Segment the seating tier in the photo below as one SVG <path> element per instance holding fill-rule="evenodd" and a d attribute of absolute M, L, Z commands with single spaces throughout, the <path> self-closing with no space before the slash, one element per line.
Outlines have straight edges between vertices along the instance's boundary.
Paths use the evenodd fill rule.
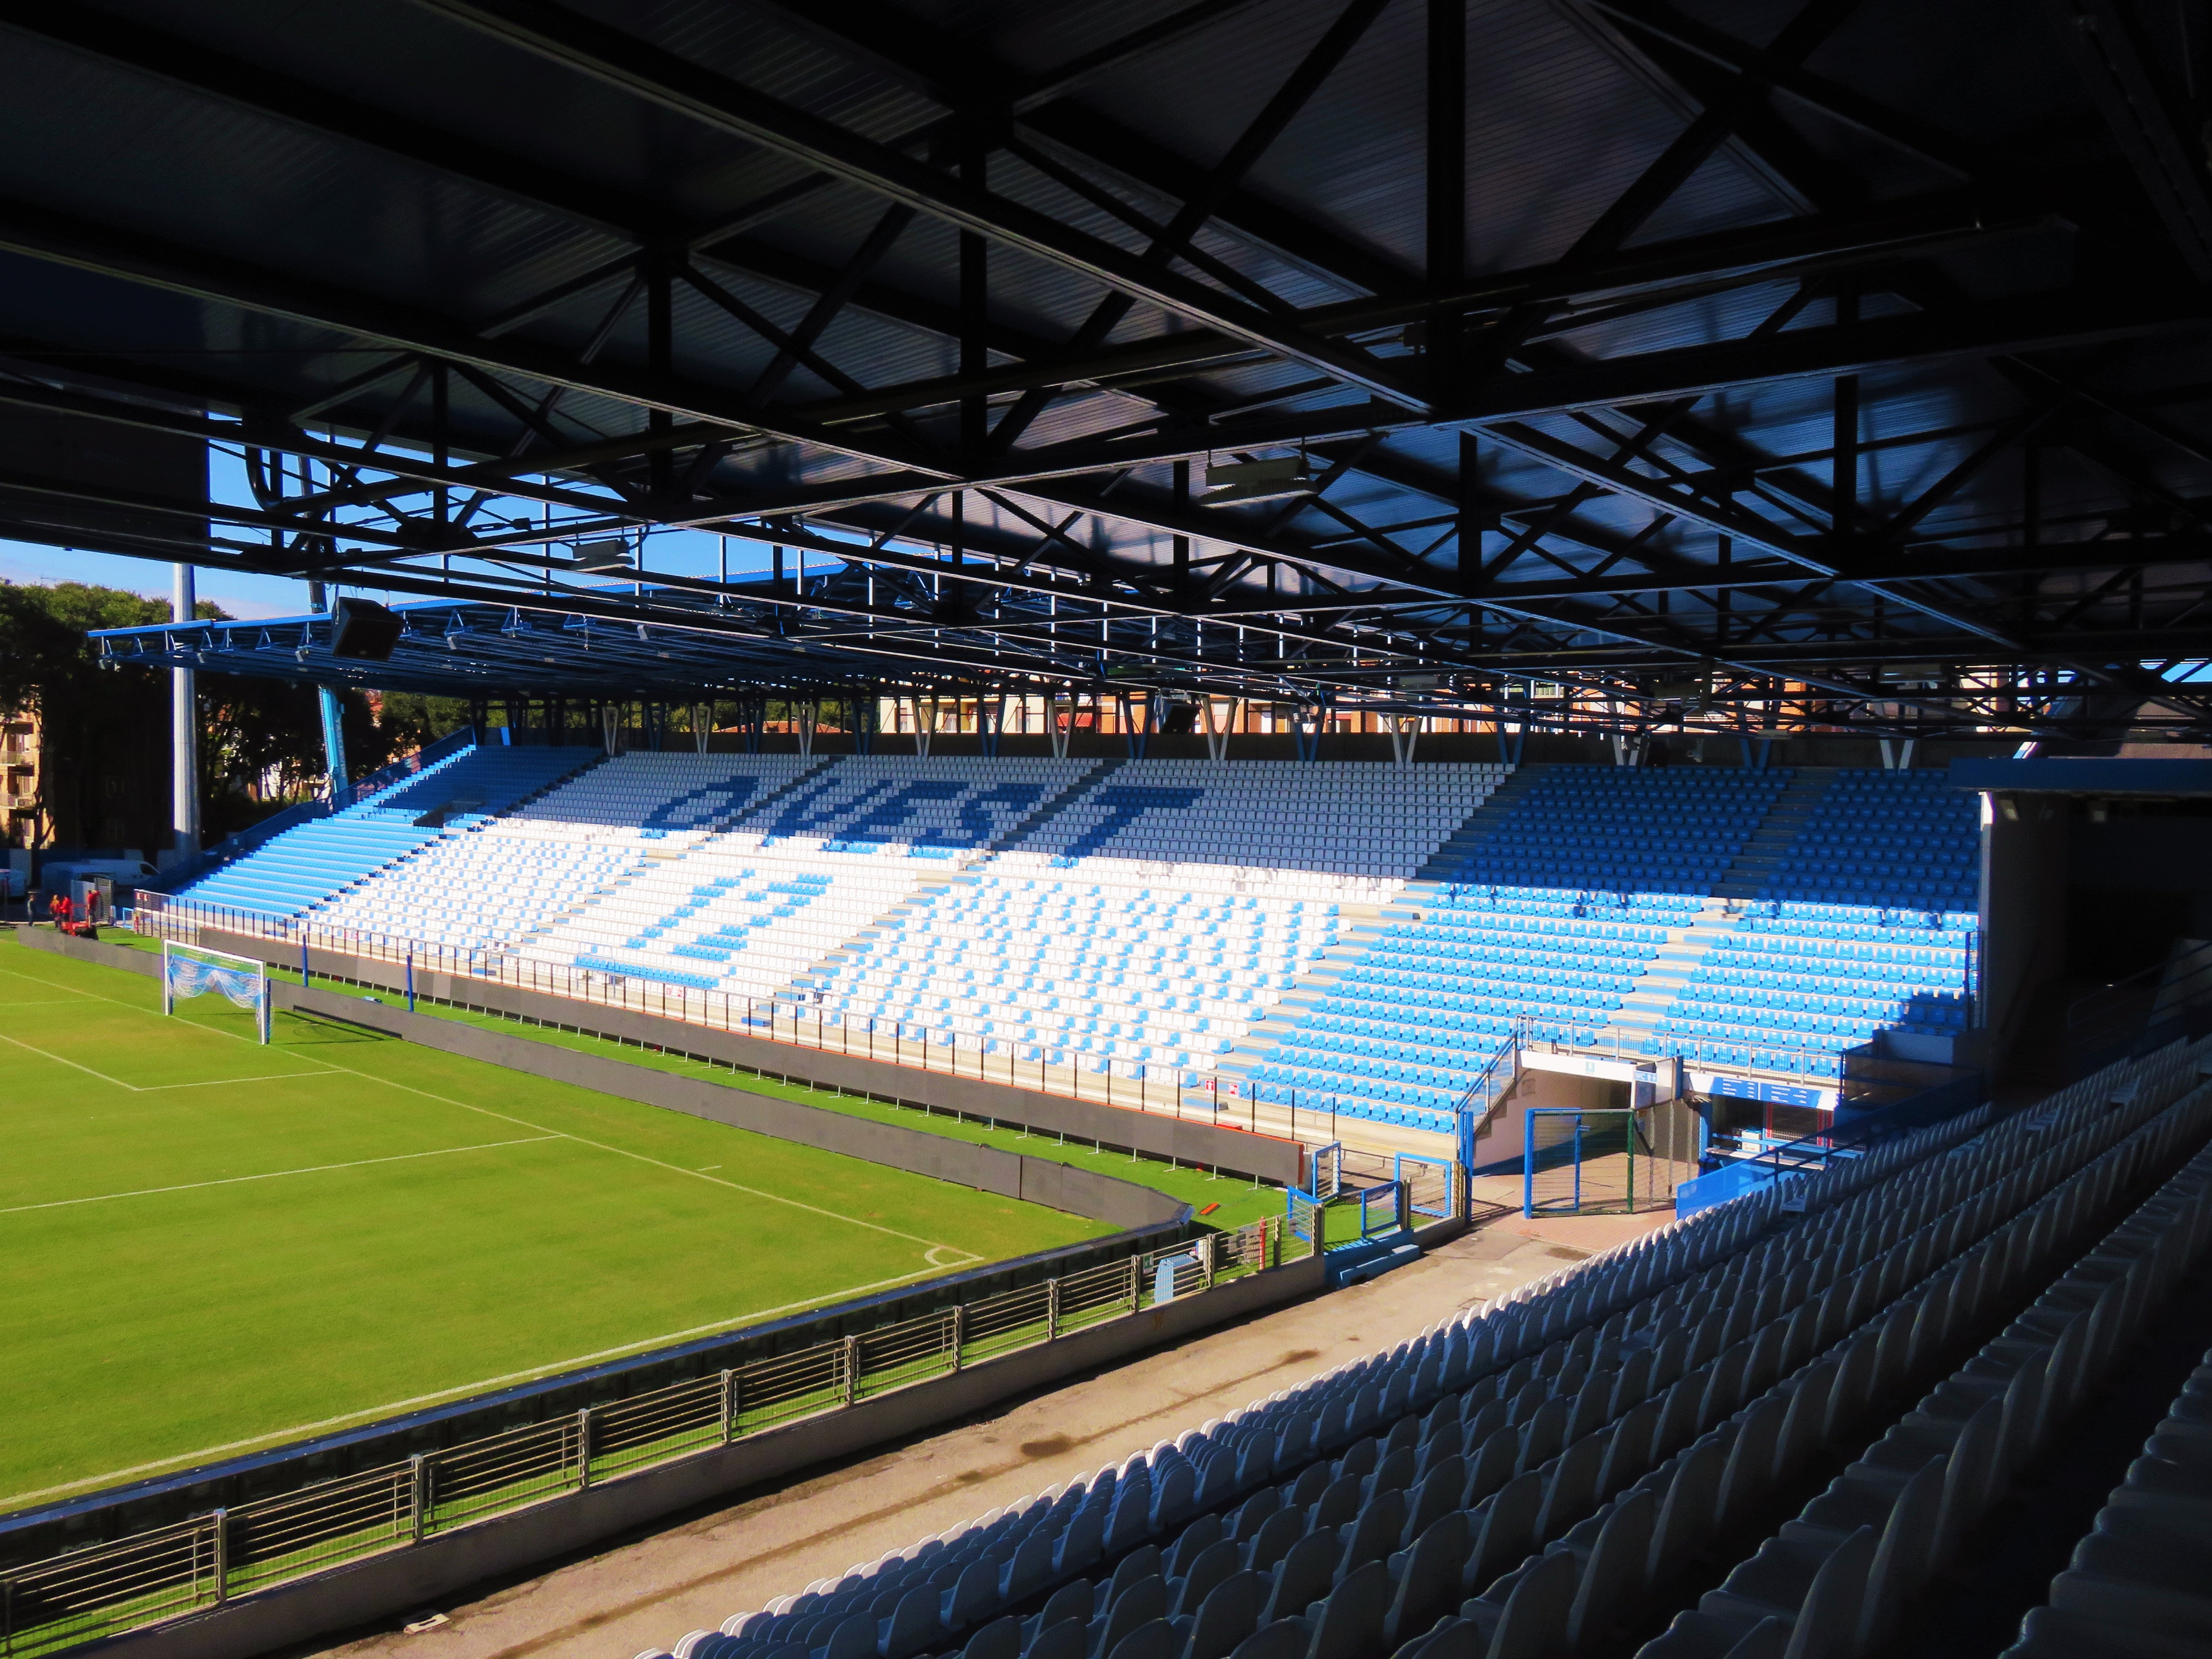
<path fill-rule="evenodd" d="M 2202 1249 L 2212 1215 L 2212 1159 L 2199 1158 L 2097 1249 L 2112 1212 L 2172 1173 L 2212 1128 L 2212 1091 L 2198 1081 L 2201 1053 L 2179 1046 L 2072 1087 L 2036 1110 L 1992 1122 L 1986 1109 L 1876 1145 L 1857 1161 L 1695 1215 L 1574 1271 L 1027 1500 L 683 1638 L 681 1659 L 896 1659 L 959 1650 L 969 1659 L 1435 1659 L 1612 1652 L 1625 1632 L 1662 1618 L 1699 1554 L 1735 1536 L 1823 1447 L 1871 1446 L 1802 1536 L 1730 1577 L 1726 1607 L 1687 1612 L 1656 1651 L 1784 1652 L 1795 1620 L 1824 1634 L 1819 1654 L 1863 1654 L 1861 1610 L 1901 1595 L 1870 1587 L 1881 1550 L 1853 1506 L 1905 1513 L 1905 1534 L 1929 1513 L 1921 1469 L 1946 1456 L 1964 1498 L 1936 1508 L 1967 1525 L 1990 1491 L 1996 1449 L 2017 1456 L 2081 1398 L 2105 1331 L 2188 1257 L 2163 1237 Z M 2023 1309 L 2000 1340 L 1944 1381 L 1959 1337 L 2010 1308 Z M 1731 1643 L 1765 1627 L 1772 1646 L 1689 1648 L 1711 1623 Z M 1923 1575 L 1928 1566 L 1903 1545 L 1889 1552 Z"/>

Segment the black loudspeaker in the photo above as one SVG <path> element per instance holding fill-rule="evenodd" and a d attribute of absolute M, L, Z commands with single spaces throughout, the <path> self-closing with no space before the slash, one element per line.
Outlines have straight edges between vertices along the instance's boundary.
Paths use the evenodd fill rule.
<path fill-rule="evenodd" d="M 341 597 L 333 606 L 333 656 L 338 659 L 381 662 L 389 660 L 403 630 L 402 620 L 393 612 L 375 602 L 354 597 Z"/>
<path fill-rule="evenodd" d="M 1185 702 L 1169 702 L 1163 707 L 1158 729 L 1162 735 L 1188 734 L 1195 729 L 1198 711 L 1195 704 Z"/>

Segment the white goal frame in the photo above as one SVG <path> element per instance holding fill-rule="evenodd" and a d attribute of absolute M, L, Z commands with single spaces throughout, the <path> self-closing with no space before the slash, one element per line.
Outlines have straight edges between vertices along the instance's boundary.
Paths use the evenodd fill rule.
<path fill-rule="evenodd" d="M 267 964 L 264 961 L 164 939 L 162 942 L 161 980 L 162 1014 L 173 1016 L 176 1000 L 210 993 L 220 994 L 238 1006 L 254 1012 L 258 1043 L 266 1046 L 272 1042 L 273 1008 Z M 207 971 L 197 973 L 189 970 L 194 965 Z"/>

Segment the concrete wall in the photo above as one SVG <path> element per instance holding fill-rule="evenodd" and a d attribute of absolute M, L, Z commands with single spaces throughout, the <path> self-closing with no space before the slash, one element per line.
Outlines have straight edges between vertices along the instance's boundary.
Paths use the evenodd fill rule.
<path fill-rule="evenodd" d="M 2063 971 L 2067 957 L 2067 873 L 2069 822 L 2063 798 L 2023 793 L 1992 796 L 1984 833 L 1981 890 L 1982 990 L 1980 1017 L 1984 1035 L 1966 1062 L 2002 1068 L 2027 1034 L 2028 1015 L 2038 989 Z"/>
<path fill-rule="evenodd" d="M 526 989 L 418 969 L 415 984 L 419 996 L 528 1018 L 858 1093 L 872 1094 L 1206 1167 L 1289 1186 L 1303 1180 L 1303 1149 L 1295 1142 L 1158 1113 L 1131 1110 L 986 1080 L 933 1073 L 830 1049 L 816 1049 Z M 310 972 L 396 989 L 404 987 L 404 966 L 314 949 L 309 954 Z M 298 948 L 210 928 L 200 938 L 210 947 L 297 968 Z"/>
<path fill-rule="evenodd" d="M 276 1006 L 340 1019 L 434 1049 L 1012 1198 L 1024 1200 L 1126 1228 L 1176 1221 L 1188 1206 L 1158 1189 L 1084 1168 L 1026 1156 L 598 1056 L 368 1000 L 363 995 L 271 981 Z M 27 943 L 82 959 L 156 975 L 159 960 L 149 953 L 33 929 L 22 933 Z"/>
<path fill-rule="evenodd" d="M 919 1433 L 1029 1391 L 1318 1292 L 1324 1284 L 1321 1261 L 1310 1258 L 1107 1324 L 671 1464 L 617 1480 L 180 1620 L 116 1638 L 82 1651 L 147 1659 L 240 1659 L 438 1602 L 459 1589 L 589 1547 L 678 1511 L 719 1501 L 815 1465 Z"/>

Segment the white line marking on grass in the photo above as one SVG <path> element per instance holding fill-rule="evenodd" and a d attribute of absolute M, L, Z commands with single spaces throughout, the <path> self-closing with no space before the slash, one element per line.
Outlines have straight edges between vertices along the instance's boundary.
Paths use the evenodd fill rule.
<path fill-rule="evenodd" d="M 783 1194 L 752 1188 L 714 1175 L 677 1166 L 659 1159 L 564 1132 L 551 1130 L 548 1126 L 362 1072 L 315 1055 L 302 1055 L 332 1071 L 416 1095 L 442 1103 L 562 1138 L 581 1145 L 860 1228 L 920 1244 L 930 1250 L 957 1250 L 965 1261 L 978 1261 L 984 1258 L 950 1245 L 797 1200 Z M 88 992 L 94 998 L 144 1014 L 153 1012 L 116 998 Z M 198 1028 L 243 1042 L 250 1040 L 242 1035 L 202 1025 Z M 118 1082 L 79 1065 L 76 1068 L 111 1082 Z M 134 1089 L 134 1085 L 118 1083 L 120 1087 Z M 62 1060 L 63 1064 L 76 1066 L 76 1062 Z M 0 1036 L 0 1041 L 15 1042 Z"/>
<path fill-rule="evenodd" d="M 0 1040 L 27 1051 L 71 1067 L 114 1086 L 133 1092 L 142 1091 L 137 1086 L 58 1054 L 0 1033 Z"/>
<path fill-rule="evenodd" d="M 939 1271 L 934 1267 L 869 1284 L 836 1290 L 812 1298 L 638 1340 L 635 1342 L 427 1394 L 187 1453 L 39 1490 L 0 1495 L 0 1504 L 12 1505 L 125 1480 L 180 1465 L 189 1465 L 272 1443 L 303 1437 L 362 1420 L 387 1416 L 477 1392 L 531 1381 L 547 1375 L 701 1336 L 906 1283 Z"/>
<path fill-rule="evenodd" d="M 87 991 L 16 969 L 0 968 L 0 973 L 10 977 L 23 979 L 47 989 L 59 989 L 70 993 L 72 998 L 109 1000 L 97 993 Z"/>
<path fill-rule="evenodd" d="M 324 1072 L 303 1072 L 293 1073 L 269 1074 L 235 1079 L 216 1079 L 202 1082 L 156 1085 L 134 1085 L 139 1092 L 150 1092 L 177 1089 L 186 1089 L 325 1076 Z"/>
<path fill-rule="evenodd" d="M 219 1086 L 325 1075 L 320 1072 L 259 1075 L 242 1078 L 210 1079 L 198 1082 L 155 1085 L 137 1085 L 109 1075 L 54 1053 L 0 1033 L 0 1040 L 71 1067 L 130 1092 L 150 1092 L 177 1089 Z"/>
<path fill-rule="evenodd" d="M 441 1149 L 234 1177 L 0 1208 L 0 1215 L 33 1212 L 255 1182 L 481 1151 L 566 1138 L 550 1133 L 498 1142 Z"/>

